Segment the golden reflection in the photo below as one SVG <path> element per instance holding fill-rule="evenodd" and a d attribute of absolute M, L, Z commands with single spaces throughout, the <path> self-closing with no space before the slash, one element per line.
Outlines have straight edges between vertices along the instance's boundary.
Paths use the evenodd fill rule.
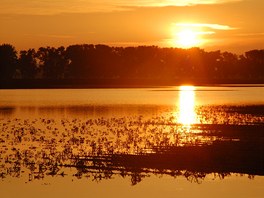
<path fill-rule="evenodd" d="M 195 87 L 193 86 L 180 86 L 179 99 L 179 115 L 178 122 L 184 125 L 190 125 L 195 123 L 196 122 L 195 103 Z"/>

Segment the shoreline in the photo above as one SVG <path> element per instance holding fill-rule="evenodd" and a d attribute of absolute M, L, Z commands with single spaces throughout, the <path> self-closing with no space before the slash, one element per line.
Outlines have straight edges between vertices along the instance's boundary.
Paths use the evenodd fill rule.
<path fill-rule="evenodd" d="M 176 80 L 172 79 L 165 80 L 155 79 L 16 79 L 14 80 L 0 80 L 0 89 L 78 89 L 95 88 L 95 89 L 106 88 L 142 88 L 169 87 L 185 85 L 202 86 L 212 86 L 235 87 L 264 87 L 264 80 L 221 80 L 215 80 L 193 79 L 189 80 L 177 79 Z"/>

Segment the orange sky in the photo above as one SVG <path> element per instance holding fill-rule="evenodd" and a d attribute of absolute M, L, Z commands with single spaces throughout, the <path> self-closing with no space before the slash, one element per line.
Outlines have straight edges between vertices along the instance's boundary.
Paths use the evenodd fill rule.
<path fill-rule="evenodd" d="M 97 44 L 99 43 L 117 46 L 157 45 L 163 47 L 182 47 L 177 41 L 177 37 L 183 29 L 187 29 L 196 34 L 199 40 L 190 45 L 198 46 L 207 50 L 226 50 L 238 53 L 253 49 L 264 49 L 264 0 L 258 0 L 177 0 L 145 0 L 141 1 L 137 0 L 132 1 L 128 0 L 96 0 L 98 1 L 87 0 L 1 0 L 0 9 L 0 43 L 9 43 L 13 45 L 18 49 L 37 48 L 41 46 L 67 46 L 71 44 L 81 44 L 86 43 Z"/>

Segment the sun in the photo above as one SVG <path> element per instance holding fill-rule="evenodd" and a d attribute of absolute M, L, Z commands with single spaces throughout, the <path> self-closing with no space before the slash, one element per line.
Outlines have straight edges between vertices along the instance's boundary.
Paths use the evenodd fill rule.
<path fill-rule="evenodd" d="M 200 42 L 198 35 L 198 33 L 190 29 L 184 29 L 175 34 L 175 44 L 180 47 L 185 48 L 189 48 L 199 46 Z"/>
<path fill-rule="evenodd" d="M 202 37 L 205 33 L 201 27 L 196 25 L 197 24 L 189 23 L 181 23 L 177 24 L 173 24 L 171 28 L 171 36 L 172 36 L 170 40 L 171 45 L 176 47 L 185 48 L 199 47 L 199 46 L 203 45 L 204 41 L 204 40 Z"/>

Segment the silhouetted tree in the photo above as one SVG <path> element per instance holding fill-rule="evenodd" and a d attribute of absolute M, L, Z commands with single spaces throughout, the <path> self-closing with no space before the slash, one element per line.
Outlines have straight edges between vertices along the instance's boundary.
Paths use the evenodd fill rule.
<path fill-rule="evenodd" d="M 0 45 L 0 78 L 3 79 L 11 79 L 13 76 L 15 72 L 17 64 L 17 53 L 14 46 L 13 46 L 9 44 L 4 44 Z"/>
<path fill-rule="evenodd" d="M 67 76 L 71 78 L 83 78 L 88 76 L 89 75 L 91 66 L 90 57 L 94 49 L 94 45 L 72 45 L 66 48 L 66 57 L 69 61 L 69 68 L 68 66 L 69 71 Z"/>
<path fill-rule="evenodd" d="M 221 56 L 221 68 L 219 72 L 223 75 L 223 78 L 227 78 L 229 79 L 236 78 L 240 75 L 240 71 L 238 67 L 237 69 L 238 63 L 238 56 L 235 54 L 228 52 L 223 52 Z"/>
<path fill-rule="evenodd" d="M 247 62 L 248 69 L 249 69 L 252 74 L 254 78 L 263 78 L 264 70 L 264 50 L 252 50 L 247 52 L 246 51 L 245 55 Z"/>
<path fill-rule="evenodd" d="M 35 77 L 37 72 L 37 66 L 36 53 L 34 49 L 30 49 L 27 51 L 20 51 L 20 56 L 18 61 L 19 65 L 19 68 L 21 72 L 23 78 L 30 79 Z"/>
<path fill-rule="evenodd" d="M 55 48 L 51 47 L 47 47 L 47 48 L 42 47 L 38 49 L 37 56 L 39 60 L 40 67 L 43 73 L 43 77 L 45 78 L 58 79 L 64 78 L 65 68 L 67 67 L 68 61 L 66 58 L 65 53 L 65 48 L 63 47 Z"/>

